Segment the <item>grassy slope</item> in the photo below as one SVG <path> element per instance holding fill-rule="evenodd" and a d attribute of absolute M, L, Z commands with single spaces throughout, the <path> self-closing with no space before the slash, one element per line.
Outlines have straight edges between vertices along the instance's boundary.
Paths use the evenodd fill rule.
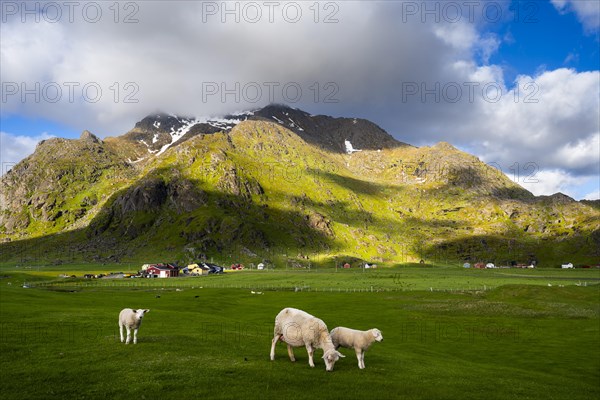
<path fill-rule="evenodd" d="M 234 249 L 228 249 L 244 262 L 257 261 L 264 257 L 271 258 L 286 253 L 308 253 L 314 258 L 325 258 L 340 253 L 368 260 L 408 261 L 423 258 L 440 261 L 466 258 L 503 263 L 515 259 L 525 263 L 532 253 L 542 262 L 558 264 L 563 257 L 579 262 L 590 262 L 590 231 L 599 227 L 598 213 L 583 205 L 533 204 L 531 198 L 523 200 L 504 200 L 489 196 L 521 189 L 492 167 L 482 169 L 477 159 L 440 144 L 431 150 L 407 148 L 355 154 L 351 156 L 331 154 L 307 145 L 292 133 L 271 123 L 239 124 L 230 136 L 230 142 L 224 134 L 198 137 L 171 151 L 162 159 L 148 167 L 148 171 L 159 171 L 164 180 L 174 179 L 170 168 L 176 166 L 178 178 L 191 179 L 204 190 L 213 191 L 226 171 L 235 167 L 239 181 L 257 181 L 265 191 L 264 195 L 252 195 L 250 212 L 237 215 L 248 224 L 240 225 L 242 238 L 257 230 L 264 232 L 270 244 L 268 250 L 240 240 L 231 242 L 232 247 L 248 247 L 260 255 L 254 261 Z M 335 237 L 318 239 L 311 243 L 309 238 L 316 232 L 298 232 L 290 228 L 299 225 L 298 217 L 315 212 L 323 215 L 330 220 Z M 175 254 L 188 243 L 177 237 L 186 216 L 170 226 L 160 228 L 167 234 L 146 238 L 155 243 L 147 246 L 153 249 L 166 247 L 160 238 L 167 236 Z M 524 232 L 523 225 L 534 223 L 522 218 L 517 224 L 507 216 L 514 209 L 536 221 L 561 220 L 548 223 L 547 232 Z M 213 216 L 224 218 L 223 211 L 209 206 L 195 212 L 198 221 Z M 262 220 L 260 207 L 267 207 L 272 219 L 266 222 Z M 424 177 L 430 180 L 419 184 L 416 177 Z M 210 255 L 223 258 L 219 252 L 209 251 Z M 415 171 L 419 164 L 426 172 Z M 562 237 L 557 243 L 556 234 Z M 214 154 L 219 154 L 215 163 Z"/>
<path fill-rule="evenodd" d="M 595 344 L 600 340 L 598 298 L 598 287 L 554 287 L 511 285 L 483 293 L 402 292 L 392 293 L 301 293 L 268 291 L 258 297 L 247 290 L 221 289 L 88 288 L 78 291 L 19 288 L 17 284 L 23 277 L 6 270 L 13 277 L 1 279 L 0 302 L 2 313 L 0 387 L 5 398 L 199 398 L 377 398 L 429 399 L 433 398 L 550 399 L 590 399 L 600 395 L 600 352 Z M 348 357 L 338 362 L 333 373 L 326 373 L 319 359 L 316 369 L 308 368 L 305 350 L 296 348 L 297 363 L 289 363 L 284 346 L 278 345 L 276 361 L 268 361 L 274 314 L 287 305 L 302 308 L 324 319 L 330 328 L 343 325 L 364 329 L 376 326 L 384 332 L 385 342 L 376 344 L 366 353 L 367 370 L 359 371 L 352 351 L 342 350 Z M 122 307 L 151 308 L 140 331 L 137 346 L 118 344 L 116 316 Z M 434 286 L 436 278 L 416 269 L 404 270 L 407 279 L 419 277 Z M 329 284 L 329 274 L 310 274 L 320 278 L 321 285 Z M 251 273 L 221 277 L 243 280 Z M 275 273 L 260 278 L 277 283 Z M 381 279 L 393 286 L 393 276 Z M 351 282 L 351 274 L 340 280 Z"/>

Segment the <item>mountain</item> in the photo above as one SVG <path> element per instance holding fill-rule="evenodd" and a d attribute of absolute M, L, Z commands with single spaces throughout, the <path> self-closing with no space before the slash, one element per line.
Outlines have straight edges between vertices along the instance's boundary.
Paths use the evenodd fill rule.
<path fill-rule="evenodd" d="M 315 115 L 281 105 L 271 105 L 261 109 L 218 118 L 197 118 L 163 114 L 148 115 L 122 136 L 100 139 L 85 130 L 79 139 L 52 139 L 41 142 L 34 152 L 2 177 L 0 186 L 0 249 L 4 262 L 66 261 L 137 262 L 157 260 L 189 260 L 210 256 L 220 263 L 255 262 L 268 259 L 295 265 L 344 259 L 396 263 L 423 259 L 437 261 L 529 262 L 534 259 L 543 264 L 556 265 L 565 262 L 593 263 L 600 254 L 600 211 L 596 204 L 578 202 L 562 194 L 536 197 L 510 180 L 503 173 L 447 143 L 418 148 L 398 141 L 378 126 L 366 120 Z M 361 152 L 346 153 L 345 140 Z"/>

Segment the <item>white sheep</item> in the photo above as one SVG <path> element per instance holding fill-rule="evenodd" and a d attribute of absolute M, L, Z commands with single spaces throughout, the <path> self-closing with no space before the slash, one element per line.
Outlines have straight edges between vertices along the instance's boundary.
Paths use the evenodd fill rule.
<path fill-rule="evenodd" d="M 343 327 L 335 327 L 330 333 L 333 344 L 336 350 L 340 347 L 350 348 L 354 348 L 355 350 L 358 361 L 358 365 L 360 369 L 365 369 L 364 354 L 374 341 L 382 342 L 383 338 L 381 331 L 375 328 L 365 331 L 361 331 Z"/>
<path fill-rule="evenodd" d="M 275 353 L 275 347 L 278 341 L 287 343 L 288 354 L 292 362 L 296 362 L 293 352 L 293 347 L 305 346 L 307 350 L 309 359 L 309 366 L 314 367 L 313 355 L 316 348 L 321 348 L 324 352 L 323 357 L 327 371 L 332 371 L 335 363 L 340 357 L 346 357 L 335 349 L 331 340 L 327 327 L 323 321 L 301 310 L 293 308 L 285 308 L 275 318 L 274 336 L 272 343 L 270 355 L 270 359 L 274 361 Z"/>
<path fill-rule="evenodd" d="M 129 308 L 125 308 L 120 312 L 119 317 L 119 326 L 120 336 L 121 342 L 124 342 L 124 337 L 123 328 L 127 329 L 127 335 L 125 343 L 129 344 L 130 340 L 131 330 L 134 329 L 134 334 L 133 343 L 136 344 L 137 342 L 137 333 L 140 326 L 143 318 L 146 313 L 150 311 L 149 309 L 142 309 L 134 310 Z"/>

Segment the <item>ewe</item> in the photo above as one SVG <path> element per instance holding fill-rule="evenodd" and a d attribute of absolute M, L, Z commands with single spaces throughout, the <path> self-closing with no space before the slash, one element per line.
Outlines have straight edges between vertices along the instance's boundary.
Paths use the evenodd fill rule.
<path fill-rule="evenodd" d="M 282 341 L 287 344 L 288 352 L 291 361 L 295 363 L 295 358 L 293 352 L 293 347 L 305 346 L 307 350 L 309 359 L 309 365 L 314 368 L 313 356 L 315 348 L 321 348 L 324 352 L 323 358 L 325 362 L 327 371 L 332 371 L 335 363 L 340 357 L 346 357 L 334 349 L 327 327 L 323 321 L 301 310 L 293 308 L 285 308 L 275 317 L 274 337 L 272 341 L 270 356 L 271 360 L 274 360 L 275 354 L 275 347 L 278 341 Z"/>
<path fill-rule="evenodd" d="M 129 308 L 125 308 L 120 312 L 119 317 L 119 322 L 120 338 L 122 343 L 124 341 L 123 328 L 126 328 L 127 332 L 126 344 L 129 344 L 131 331 L 133 328 L 134 332 L 134 336 L 133 343 L 136 344 L 137 342 L 137 333 L 140 326 L 143 318 L 146 313 L 150 311 L 149 309 L 142 309 L 134 310 Z"/>
<path fill-rule="evenodd" d="M 381 331 L 375 328 L 365 331 L 361 331 L 343 327 L 336 327 L 331 331 L 330 335 L 334 346 L 336 350 L 341 346 L 347 348 L 354 348 L 355 350 L 358 361 L 358 365 L 360 369 L 365 369 L 364 357 L 364 353 L 374 341 L 383 342 L 383 337 Z"/>

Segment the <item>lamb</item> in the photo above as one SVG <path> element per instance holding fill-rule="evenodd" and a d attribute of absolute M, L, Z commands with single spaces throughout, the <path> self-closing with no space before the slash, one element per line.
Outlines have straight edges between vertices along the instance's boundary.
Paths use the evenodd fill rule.
<path fill-rule="evenodd" d="M 133 328 L 134 332 L 133 344 L 137 344 L 137 333 L 140 326 L 143 318 L 146 313 L 150 311 L 149 309 L 140 309 L 134 310 L 129 308 L 125 308 L 120 312 L 119 317 L 119 327 L 121 343 L 125 341 L 124 340 L 123 328 L 127 329 L 127 335 L 125 343 L 129 344 L 131 331 Z"/>
<path fill-rule="evenodd" d="M 332 371 L 335 363 L 340 357 L 345 357 L 334 348 L 329 332 L 326 325 L 322 320 L 311 315 L 301 310 L 293 308 L 285 308 L 275 317 L 274 336 L 271 347 L 270 358 L 273 362 L 275 355 L 275 347 L 278 341 L 287 343 L 288 354 L 292 362 L 296 362 L 293 352 L 293 347 L 305 346 L 308 353 L 310 367 L 314 367 L 313 355 L 316 348 L 321 348 L 324 352 L 323 357 L 326 367 L 326 371 Z"/>
<path fill-rule="evenodd" d="M 358 365 L 360 369 L 365 369 L 364 357 L 364 353 L 371 345 L 375 341 L 382 342 L 383 338 L 381 331 L 375 328 L 365 331 L 361 331 L 343 327 L 335 327 L 330 333 L 333 344 L 336 350 L 340 347 L 350 348 L 354 348 L 355 350 L 358 361 Z"/>

